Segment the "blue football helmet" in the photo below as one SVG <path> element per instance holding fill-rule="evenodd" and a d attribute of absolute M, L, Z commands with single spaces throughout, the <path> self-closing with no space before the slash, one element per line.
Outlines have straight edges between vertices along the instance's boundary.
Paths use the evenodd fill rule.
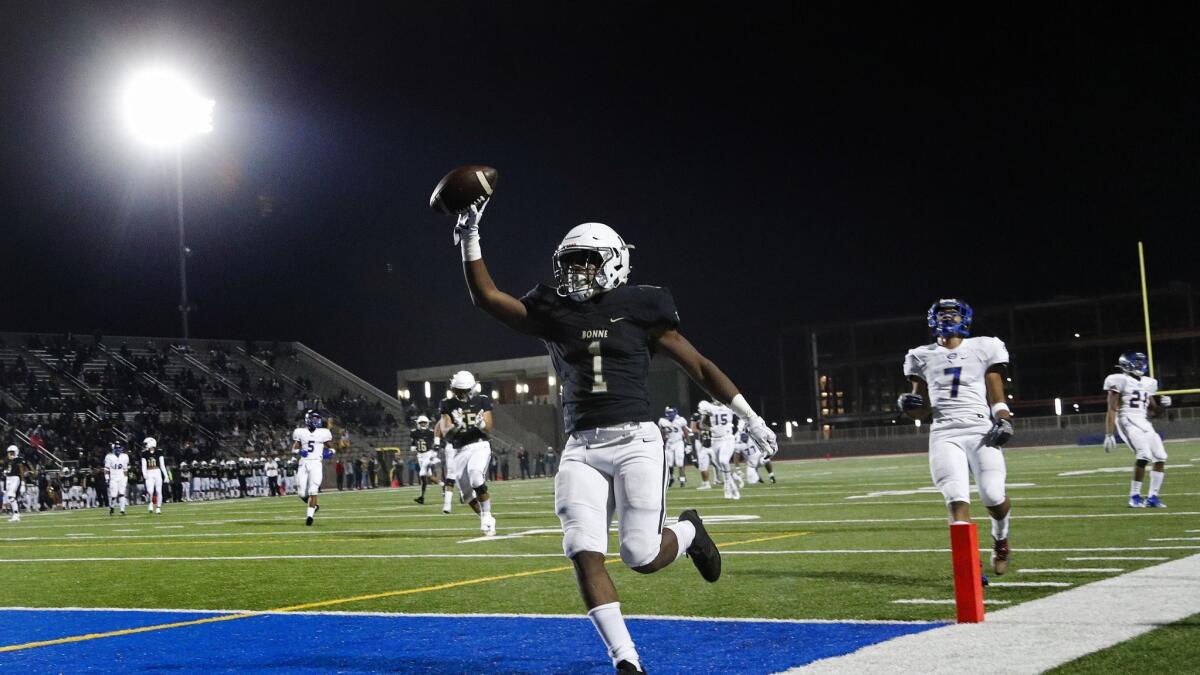
<path fill-rule="evenodd" d="M 123 451 L 123 446 L 119 443 L 111 443 L 111 450 L 112 454 L 119 456 Z"/>
<path fill-rule="evenodd" d="M 677 408 L 667 406 L 665 409 L 664 415 L 667 420 L 673 421 L 678 414 Z"/>
<path fill-rule="evenodd" d="M 307 428 L 311 431 L 324 426 L 322 415 L 318 412 L 314 410 L 309 410 L 305 412 L 304 420 Z"/>
<path fill-rule="evenodd" d="M 949 338 L 955 336 L 966 338 L 970 336 L 970 327 L 973 316 L 973 311 L 967 303 L 956 298 L 938 299 L 929 309 L 927 313 L 927 323 L 933 337 Z"/>
<path fill-rule="evenodd" d="M 1122 371 L 1130 375 L 1139 377 L 1148 373 L 1148 358 L 1145 353 L 1132 351 L 1127 351 L 1120 355 L 1116 366 Z"/>

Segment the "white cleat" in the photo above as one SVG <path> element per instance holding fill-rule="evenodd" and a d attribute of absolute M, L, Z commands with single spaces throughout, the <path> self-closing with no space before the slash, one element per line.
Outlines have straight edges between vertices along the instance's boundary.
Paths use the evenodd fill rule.
<path fill-rule="evenodd" d="M 496 533 L 496 521 L 493 515 L 487 514 L 483 514 L 481 517 L 481 532 L 486 536 L 494 536 Z"/>
<path fill-rule="evenodd" d="M 161 514 L 161 508 L 156 508 L 155 511 L 156 514 Z"/>
<path fill-rule="evenodd" d="M 699 490 L 712 490 L 712 485 L 705 483 L 695 489 Z"/>

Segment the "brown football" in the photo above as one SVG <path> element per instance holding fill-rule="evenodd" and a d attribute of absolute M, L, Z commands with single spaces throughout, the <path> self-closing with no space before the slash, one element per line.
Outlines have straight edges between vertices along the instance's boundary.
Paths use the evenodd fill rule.
<path fill-rule="evenodd" d="M 493 192 L 497 183 L 498 173 L 495 168 L 483 165 L 467 165 L 455 169 L 444 176 L 436 186 L 430 198 L 430 207 L 436 212 L 443 215 L 454 215 L 467 210 L 474 201 L 481 197 L 490 196 Z"/>

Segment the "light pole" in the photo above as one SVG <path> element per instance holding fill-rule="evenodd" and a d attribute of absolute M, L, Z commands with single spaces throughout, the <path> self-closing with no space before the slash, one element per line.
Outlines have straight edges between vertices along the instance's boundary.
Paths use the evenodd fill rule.
<path fill-rule="evenodd" d="M 176 184 L 176 211 L 179 242 L 180 305 L 182 336 L 186 348 L 190 337 L 188 314 L 190 310 L 187 294 L 186 261 L 189 253 L 186 243 L 183 205 L 182 144 L 190 137 L 212 131 L 212 112 L 215 102 L 199 95 L 187 81 L 173 71 L 163 68 L 152 68 L 137 73 L 129 79 L 122 101 L 123 111 L 128 129 L 141 143 L 158 148 L 173 148 L 175 152 Z"/>

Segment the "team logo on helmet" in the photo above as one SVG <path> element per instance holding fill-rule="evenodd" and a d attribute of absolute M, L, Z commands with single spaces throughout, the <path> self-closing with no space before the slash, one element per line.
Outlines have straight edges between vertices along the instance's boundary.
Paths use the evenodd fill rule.
<path fill-rule="evenodd" d="M 1148 358 L 1145 353 L 1133 351 L 1127 351 L 1120 355 L 1117 363 L 1117 367 L 1124 372 L 1130 375 L 1140 377 L 1144 375 L 1148 372 Z"/>

